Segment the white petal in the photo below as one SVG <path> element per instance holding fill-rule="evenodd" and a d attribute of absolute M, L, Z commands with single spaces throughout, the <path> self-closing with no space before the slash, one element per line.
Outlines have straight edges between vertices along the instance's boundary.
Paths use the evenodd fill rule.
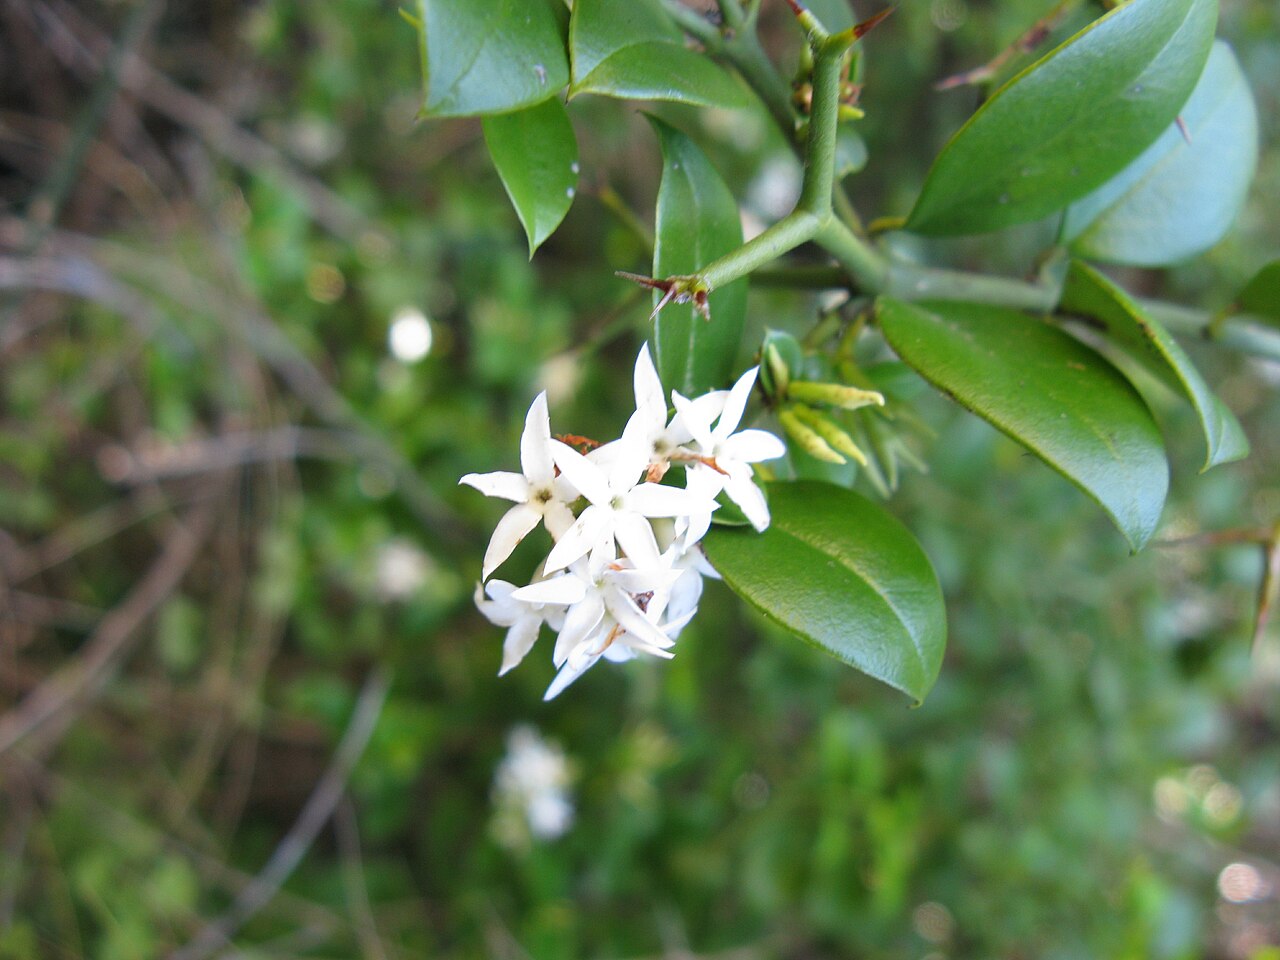
<path fill-rule="evenodd" d="M 578 667 L 572 667 L 567 663 L 561 669 L 544 695 L 544 701 L 548 701 L 559 695 L 566 687 L 579 677 L 597 661 L 598 657 L 591 659 Z"/>
<path fill-rule="evenodd" d="M 580 603 L 586 595 L 587 587 L 579 578 L 571 574 L 565 574 L 525 586 L 514 591 L 512 597 L 516 600 L 531 604 L 544 604 L 569 605 Z"/>
<path fill-rule="evenodd" d="M 683 576 L 683 570 L 666 570 L 651 568 L 643 570 L 632 570 L 610 571 L 607 575 L 609 583 L 618 587 L 621 591 L 631 594 L 642 594 L 648 592 L 665 593 Z"/>
<path fill-rule="evenodd" d="M 625 643 L 616 642 L 609 645 L 605 650 L 602 655 L 607 660 L 618 663 L 632 660 L 636 658 L 636 654 L 630 646 Z"/>
<path fill-rule="evenodd" d="M 533 484 L 549 483 L 554 478 L 554 465 L 549 446 L 551 439 L 546 393 L 544 390 L 534 400 L 528 412 L 525 425 L 520 442 L 522 468 L 525 476 Z"/>
<path fill-rule="evenodd" d="M 617 542 L 636 566 L 643 567 L 657 563 L 659 553 L 652 527 L 646 519 L 637 513 L 629 512 L 619 512 L 615 514 L 614 533 Z"/>
<path fill-rule="evenodd" d="M 673 640 L 677 639 L 684 628 L 691 620 L 697 611 L 696 607 L 681 616 L 670 620 L 663 627 L 664 632 Z"/>
<path fill-rule="evenodd" d="M 545 503 L 543 507 L 543 519 L 545 527 L 555 540 L 559 540 L 569 528 L 571 528 L 575 520 L 574 514 L 567 504 L 558 500 L 553 500 Z"/>
<path fill-rule="evenodd" d="M 691 401 L 676 391 L 672 391 L 672 400 L 677 413 L 677 419 L 690 434 L 693 440 L 703 452 L 709 452 L 714 443 L 711 423 L 715 415 L 719 414 L 712 404 L 706 403 L 706 397 Z"/>
<path fill-rule="evenodd" d="M 652 452 L 652 441 L 643 412 L 637 411 L 629 420 L 621 438 L 617 441 L 608 471 L 609 485 L 614 494 L 624 493 L 636 485 L 650 461 Z"/>
<path fill-rule="evenodd" d="M 483 563 L 482 579 L 487 579 L 496 568 L 509 557 L 521 540 L 536 527 L 541 517 L 539 511 L 522 502 L 514 506 L 500 519 L 488 546 Z"/>
<path fill-rule="evenodd" d="M 751 481 L 751 474 L 747 472 L 733 475 L 726 484 L 725 492 L 739 507 L 756 530 L 761 532 L 769 526 L 770 516 L 762 490 Z"/>
<path fill-rule="evenodd" d="M 631 636 L 646 645 L 661 649 L 672 646 L 674 642 L 646 617 L 629 597 L 619 592 L 612 592 L 606 598 L 606 606 L 609 612 Z"/>
<path fill-rule="evenodd" d="M 564 623 L 553 652 L 553 663 L 558 667 L 565 662 L 570 652 L 594 634 L 599 626 L 604 615 L 604 602 L 597 593 L 587 597 L 584 601 L 569 608 L 566 613 Z"/>
<path fill-rule="evenodd" d="M 703 579 L 701 574 L 695 567 L 688 567 L 682 571 L 682 575 L 672 588 L 666 611 L 669 621 L 677 620 L 696 611 L 703 589 Z M 675 636 L 667 629 L 669 635 Z"/>
<path fill-rule="evenodd" d="M 760 429 L 747 429 L 734 434 L 721 443 L 717 451 L 718 456 L 728 459 L 751 463 L 782 457 L 786 452 L 785 444 L 773 434 Z"/>
<path fill-rule="evenodd" d="M 612 526 L 613 512 L 607 508 L 592 505 L 586 508 L 571 527 L 564 533 L 549 554 L 544 564 L 544 572 L 553 573 L 567 566 L 596 547 Z"/>
<path fill-rule="evenodd" d="M 520 502 L 526 501 L 529 496 L 529 483 L 522 474 L 501 471 L 484 474 L 467 474 L 460 479 L 458 483 L 470 485 L 486 496 L 495 497 Z"/>
<path fill-rule="evenodd" d="M 498 675 L 502 676 L 518 665 L 533 646 L 539 635 L 541 620 L 538 616 L 524 616 L 510 627 L 504 642 L 502 663 Z"/>
<path fill-rule="evenodd" d="M 634 372 L 634 391 L 637 411 L 646 411 L 646 416 L 650 423 L 656 423 L 659 431 L 665 426 L 667 409 L 665 393 L 646 342 L 642 347 L 636 361 Z"/>
<path fill-rule="evenodd" d="M 740 377 L 731 390 L 715 430 L 715 440 L 721 442 L 736 430 L 741 420 L 758 372 L 758 367 L 752 367 Z"/>
<path fill-rule="evenodd" d="M 500 604 L 510 606 L 510 598 L 516 589 L 515 585 L 507 581 L 499 579 L 493 579 L 484 585 L 484 592 L 492 600 Z"/>
<path fill-rule="evenodd" d="M 652 483 L 642 483 L 627 494 L 624 501 L 626 510 L 650 517 L 673 517 L 715 509 L 714 501 L 689 490 Z"/>
<path fill-rule="evenodd" d="M 551 440 L 550 445 L 555 463 L 574 488 L 594 504 L 606 504 L 613 498 L 606 474 L 600 467 L 561 441 Z"/>

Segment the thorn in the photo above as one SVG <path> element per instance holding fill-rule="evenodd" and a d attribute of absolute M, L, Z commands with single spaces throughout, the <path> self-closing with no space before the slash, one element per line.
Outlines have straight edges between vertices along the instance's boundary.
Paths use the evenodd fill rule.
<path fill-rule="evenodd" d="M 1192 136 L 1183 117 L 1180 113 L 1174 120 L 1184 140 L 1188 146 L 1192 146 Z"/>
<path fill-rule="evenodd" d="M 882 22 L 896 10 L 896 6 L 891 6 L 882 10 L 868 19 L 855 25 L 852 29 L 853 37 L 855 41 L 859 39 Z"/>
<path fill-rule="evenodd" d="M 796 0 L 785 0 L 795 16 L 799 17 L 808 12 L 804 5 Z"/>
<path fill-rule="evenodd" d="M 666 291 L 669 285 L 664 281 L 659 280 L 643 275 L 636 274 L 624 271 L 615 271 L 615 276 L 626 279 L 652 289 L 660 289 Z"/>
<path fill-rule="evenodd" d="M 649 317 L 650 322 L 654 321 L 662 309 L 672 300 L 675 295 L 675 286 L 668 287 L 664 294 L 654 308 Z"/>

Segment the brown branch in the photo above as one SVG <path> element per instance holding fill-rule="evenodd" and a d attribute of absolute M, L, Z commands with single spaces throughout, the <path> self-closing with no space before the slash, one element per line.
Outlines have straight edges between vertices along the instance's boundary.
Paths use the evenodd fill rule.
<path fill-rule="evenodd" d="M 159 554 L 146 573 L 121 603 L 104 617 L 97 628 L 73 658 L 0 718 L 0 755 L 38 729 L 46 727 L 47 740 L 56 739 L 105 686 L 132 644 L 137 641 L 140 626 L 181 582 L 213 526 L 214 502 L 210 499 L 197 506 L 180 522 L 175 523 Z"/>
<path fill-rule="evenodd" d="M 272 900 L 305 855 L 344 794 L 350 775 L 371 737 L 390 686 L 390 673 L 383 665 L 376 665 L 370 672 L 359 695 L 350 720 L 331 762 L 305 804 L 297 819 L 275 850 L 264 867 L 239 894 L 232 905 L 223 915 L 207 924 L 183 947 L 169 954 L 169 960 L 202 960 L 226 945 L 240 928 Z"/>
<path fill-rule="evenodd" d="M 1037 21 L 1008 47 L 1001 51 L 984 65 L 943 79 L 934 84 L 934 90 L 943 91 L 966 85 L 977 85 L 990 81 L 1006 63 L 1018 55 L 1030 53 L 1047 39 L 1052 31 L 1079 2 L 1079 0 L 1059 0 L 1058 4 L 1043 17 Z"/>
<path fill-rule="evenodd" d="M 244 169 L 271 168 L 305 198 L 316 222 L 337 236 L 351 238 L 370 228 L 370 222 L 356 208 L 322 182 L 303 173 L 282 151 L 239 126 L 225 113 L 173 81 L 132 52 L 124 57 L 121 86 L 167 119 L 194 132 L 209 148 Z M 59 31 L 58 41 L 48 46 L 65 66 L 85 76 L 94 76 L 100 71 L 109 40 L 72 4 L 62 0 L 32 4 L 41 28 Z"/>
<path fill-rule="evenodd" d="M 1252 640 L 1252 652 L 1257 655 L 1280 589 L 1280 523 L 1277 523 L 1269 543 L 1264 547 L 1265 571 L 1260 585 L 1254 632 Z"/>

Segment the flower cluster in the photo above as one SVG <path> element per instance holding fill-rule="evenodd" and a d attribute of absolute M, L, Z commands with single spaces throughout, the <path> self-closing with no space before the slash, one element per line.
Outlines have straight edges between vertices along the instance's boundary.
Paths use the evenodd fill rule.
<path fill-rule="evenodd" d="M 475 603 L 492 623 L 508 628 L 500 675 L 515 667 L 533 646 L 544 622 L 559 634 L 552 656 L 559 672 L 545 695 L 551 699 L 602 657 L 619 662 L 643 653 L 668 659 L 680 631 L 696 612 L 704 575 L 715 576 L 699 546 L 723 492 L 758 531 L 766 528 L 770 519 L 764 496 L 754 482 L 752 464 L 784 455 L 785 447 L 777 437 L 759 429 L 738 430 L 758 369 L 748 370 L 731 388 L 690 399 L 673 390 L 674 416 L 670 418 L 666 395 L 646 345 L 637 359 L 634 374 L 635 410 L 619 439 L 602 445 L 580 442 L 586 453 L 552 436 L 545 392 L 533 400 L 520 442 L 522 472 L 469 473 L 460 480 L 487 495 L 515 501 L 498 524 L 486 551 Z M 521 587 L 490 576 L 541 521 L 555 543 L 531 584 Z M 684 488 L 662 482 L 673 465 L 684 469 Z"/>

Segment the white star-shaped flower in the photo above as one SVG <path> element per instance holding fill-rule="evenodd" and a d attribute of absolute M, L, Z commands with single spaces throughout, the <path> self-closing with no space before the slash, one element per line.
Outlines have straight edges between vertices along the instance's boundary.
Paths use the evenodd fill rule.
<path fill-rule="evenodd" d="M 638 567 L 647 567 L 659 556 L 649 517 L 673 517 L 715 509 L 715 502 L 687 490 L 638 480 L 648 464 L 650 451 L 644 439 L 643 424 L 637 412 L 629 423 L 621 439 L 611 446 L 608 456 L 598 464 L 559 441 L 550 441 L 552 455 L 564 478 L 590 502 L 569 529 L 559 539 L 545 562 L 545 571 L 552 573 L 591 553 L 593 566 L 599 567 L 615 558 L 618 545 Z"/>
<path fill-rule="evenodd" d="M 769 432 L 757 429 L 737 431 L 759 369 L 754 366 L 740 377 L 731 390 L 717 419 L 711 412 L 713 408 L 688 399 L 673 391 L 672 397 L 677 410 L 691 434 L 696 453 L 709 462 L 690 464 L 689 471 L 700 474 L 698 494 L 714 486 L 724 490 L 759 532 L 769 525 L 769 512 L 762 493 L 752 480 L 753 472 L 750 464 L 783 456 L 786 451 L 782 441 Z"/>
<path fill-rule="evenodd" d="M 508 558 L 524 537 L 542 520 L 553 537 L 560 537 L 573 523 L 573 515 L 567 503 L 576 498 L 576 492 L 561 478 L 557 478 L 551 448 L 550 424 L 545 390 L 536 397 L 528 412 L 520 443 L 522 473 L 500 471 L 483 474 L 466 474 L 459 482 L 473 487 L 486 495 L 517 502 L 499 521 L 488 546 L 483 563 L 482 579 L 487 580 L 493 571 Z"/>
<path fill-rule="evenodd" d="M 685 572 L 674 567 L 679 555 L 672 549 L 644 569 L 637 569 L 630 560 L 616 561 L 593 573 L 585 561 L 578 561 L 565 573 L 514 592 L 517 601 L 567 605 L 552 661 L 561 670 L 544 697 L 551 699 L 603 657 L 621 662 L 642 653 L 669 659 L 674 639 L 670 631 L 682 629 L 689 616 L 661 624 L 672 589 Z"/>

